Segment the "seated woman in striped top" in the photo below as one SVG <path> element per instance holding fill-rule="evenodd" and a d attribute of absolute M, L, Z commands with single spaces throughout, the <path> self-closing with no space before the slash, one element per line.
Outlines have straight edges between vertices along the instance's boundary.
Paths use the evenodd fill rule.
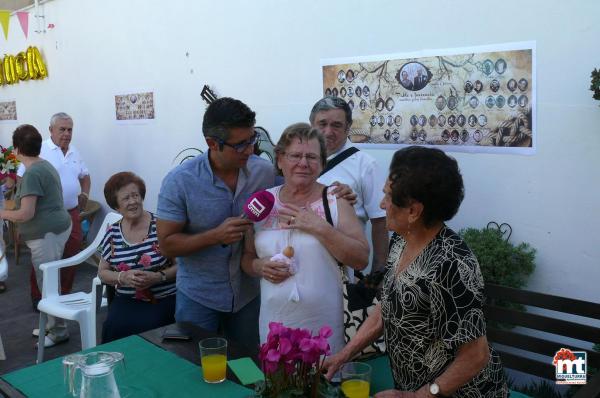
<path fill-rule="evenodd" d="M 107 204 L 123 216 L 122 220 L 112 225 L 107 231 L 100 247 L 101 255 L 98 275 L 102 282 L 116 287 L 116 296 L 109 307 L 107 318 L 102 329 L 102 342 L 104 343 L 166 325 L 174 322 L 176 289 L 175 282 L 177 267 L 172 259 L 164 257 L 160 252 L 156 232 L 156 220 L 153 214 L 144 210 L 143 205 L 146 190 L 144 180 L 130 172 L 120 172 L 109 178 L 104 187 L 104 193 Z"/>

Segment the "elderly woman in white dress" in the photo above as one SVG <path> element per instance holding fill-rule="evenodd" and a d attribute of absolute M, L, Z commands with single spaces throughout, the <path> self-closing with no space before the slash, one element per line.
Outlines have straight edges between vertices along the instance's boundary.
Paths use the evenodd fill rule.
<path fill-rule="evenodd" d="M 255 224 L 253 231 L 248 232 L 242 262 L 243 270 L 251 275 L 261 277 L 261 305 L 259 321 L 260 342 L 266 342 L 269 322 L 282 322 L 286 327 L 306 328 L 316 333 L 322 325 L 329 325 L 334 332 L 329 341 L 333 354 L 343 347 L 343 307 L 341 273 L 338 262 L 348 265 L 358 270 L 364 269 L 368 263 L 369 247 L 360 223 L 351 204 L 343 199 L 337 199 L 325 186 L 316 182 L 326 162 L 326 150 L 323 137 L 319 131 L 304 123 L 298 123 L 288 127 L 283 133 L 275 149 L 277 166 L 285 178 L 285 184 L 268 190 L 275 196 L 275 204 L 269 216 L 264 220 Z M 330 212 L 332 225 L 326 218 L 326 209 Z"/>

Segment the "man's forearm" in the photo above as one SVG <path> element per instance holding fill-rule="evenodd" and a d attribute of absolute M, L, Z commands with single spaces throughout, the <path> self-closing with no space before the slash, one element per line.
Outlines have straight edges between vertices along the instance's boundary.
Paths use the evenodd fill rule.
<path fill-rule="evenodd" d="M 175 233 L 170 235 L 165 238 L 161 239 L 159 234 L 159 244 L 161 249 L 161 253 L 165 256 L 170 257 L 186 256 L 208 247 L 217 245 L 219 243 L 212 230 L 209 230 L 204 232 L 193 234 L 189 234 L 182 232 Z"/>
<path fill-rule="evenodd" d="M 88 196 L 90 191 L 91 185 L 91 179 L 90 175 L 87 175 L 80 179 L 79 180 L 81 188 L 81 192 L 85 192 Z"/>

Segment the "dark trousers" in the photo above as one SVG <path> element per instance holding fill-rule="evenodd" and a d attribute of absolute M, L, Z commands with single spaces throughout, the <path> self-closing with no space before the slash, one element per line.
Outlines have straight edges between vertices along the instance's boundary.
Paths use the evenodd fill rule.
<path fill-rule="evenodd" d="M 237 312 L 222 312 L 205 306 L 193 300 L 178 290 L 177 293 L 176 317 L 177 322 L 189 322 L 210 331 L 224 334 L 226 338 L 233 340 L 253 350 L 257 348 L 259 344 L 258 321 L 260 306 L 260 296 L 256 297 Z"/>
<path fill-rule="evenodd" d="M 72 228 L 71 233 L 66 243 L 62 257 L 63 259 L 71 257 L 79 253 L 81 250 L 83 239 L 83 234 L 79 215 L 80 213 L 77 207 L 68 211 L 71 217 L 72 223 Z M 67 294 L 71 292 L 75 277 L 76 266 L 73 266 L 60 269 L 61 294 Z M 37 284 L 35 271 L 32 264 L 30 275 L 30 288 L 32 300 L 37 301 L 41 299 L 41 292 Z"/>
<path fill-rule="evenodd" d="M 174 318 L 176 297 L 174 294 L 157 300 L 155 304 L 118 295 L 115 296 L 108 309 L 108 313 L 102 329 L 102 343 L 105 343 L 174 323 Z"/>

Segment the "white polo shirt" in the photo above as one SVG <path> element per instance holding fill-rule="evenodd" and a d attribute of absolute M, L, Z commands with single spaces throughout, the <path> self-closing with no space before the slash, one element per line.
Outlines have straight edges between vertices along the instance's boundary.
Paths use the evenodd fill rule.
<path fill-rule="evenodd" d="M 41 146 L 40 157 L 51 163 L 57 171 L 60 177 L 63 194 L 63 198 L 65 209 L 69 210 L 78 206 L 78 197 L 81 192 L 81 186 L 79 180 L 89 174 L 89 172 L 78 150 L 71 143 L 65 156 L 60 147 L 54 144 L 50 138 L 43 141 Z M 22 176 L 25 171 L 25 167 L 22 163 L 17 172 L 18 176 Z"/>
<path fill-rule="evenodd" d="M 352 190 L 357 194 L 357 201 L 354 206 L 357 215 L 364 227 L 369 219 L 380 218 L 385 217 L 386 213 L 380 207 L 381 200 L 384 198 L 383 190 L 387 176 L 379 168 L 375 159 L 363 151 L 359 151 L 347 158 L 323 175 L 318 178 L 318 182 L 325 185 L 329 185 L 335 181 L 349 185 Z M 341 152 L 352 146 L 347 140 L 343 147 L 338 151 L 328 157 L 328 161 Z"/>

